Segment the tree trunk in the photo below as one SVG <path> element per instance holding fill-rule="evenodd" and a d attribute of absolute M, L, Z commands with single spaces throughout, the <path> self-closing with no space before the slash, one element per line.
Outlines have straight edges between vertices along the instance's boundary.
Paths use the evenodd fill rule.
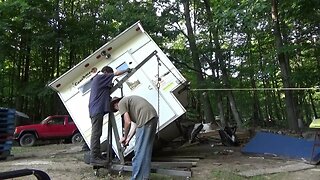
<path fill-rule="evenodd" d="M 207 59 L 207 61 L 211 69 L 212 73 L 212 78 L 214 82 L 214 83 L 219 85 L 219 74 L 215 75 L 217 74 L 213 73 L 218 71 L 218 62 L 217 58 L 215 62 L 212 61 L 213 49 L 214 49 L 213 42 L 213 29 L 214 29 L 211 24 L 213 21 L 212 14 L 209 2 L 208 0 L 204 0 L 204 2 L 206 10 L 207 19 L 209 30 L 209 40 L 210 54 L 210 58 Z M 216 101 L 217 99 L 217 105 L 219 113 L 219 117 L 221 125 L 221 126 L 223 129 L 226 125 L 224 110 L 223 106 L 223 102 L 222 93 L 218 91 L 215 91 L 216 97 L 217 95 Z"/>
<path fill-rule="evenodd" d="M 253 110 L 252 115 L 252 122 L 251 122 L 253 127 L 256 127 L 261 121 L 260 109 L 260 105 L 258 96 L 257 91 L 253 91 L 252 94 L 253 97 L 252 112 Z M 254 90 L 256 87 L 256 83 L 254 78 L 251 74 L 250 77 L 251 86 Z"/>
<path fill-rule="evenodd" d="M 284 88 L 288 88 L 291 87 L 290 78 L 289 80 L 290 74 L 290 70 L 289 65 L 286 60 L 284 52 L 282 51 L 283 47 L 283 43 L 281 33 L 279 20 L 278 13 L 278 9 L 277 4 L 278 6 L 278 0 L 272 0 L 272 17 L 274 24 L 274 34 L 276 42 L 277 54 L 278 59 L 280 67 L 282 78 L 282 80 Z M 286 104 L 287 118 L 289 126 L 290 129 L 294 130 L 298 130 L 297 116 L 294 104 L 294 100 L 292 91 L 286 90 L 285 91 L 285 100 Z"/>
<path fill-rule="evenodd" d="M 310 101 L 314 116 L 314 118 L 318 118 L 319 116 L 317 114 L 316 107 L 315 106 L 313 97 L 310 91 L 308 91 L 308 96 L 309 94 Z"/>
<path fill-rule="evenodd" d="M 213 36 L 213 40 L 215 47 L 215 57 L 216 61 L 220 64 L 220 66 L 222 73 L 222 81 L 223 81 L 226 88 L 228 88 L 230 87 L 229 83 L 228 76 L 226 69 L 226 66 L 223 60 L 221 59 L 224 59 L 222 54 L 220 45 L 219 40 L 218 33 L 218 29 L 213 27 L 214 26 L 208 26 L 210 27 L 209 29 Z M 240 116 L 236 106 L 236 103 L 232 92 L 228 90 L 227 95 L 229 100 L 229 104 L 234 118 L 236 122 L 239 129 L 242 129 L 242 124 Z M 213 20 L 211 16 L 212 12 L 211 14 L 210 6 L 208 0 L 204 0 L 204 1 L 206 8 L 207 13 L 209 17 L 208 16 L 209 21 L 213 22 Z M 224 112 L 221 110 L 220 110 L 220 113 Z M 220 114 L 223 118 L 224 116 Z"/>
<path fill-rule="evenodd" d="M 274 105 L 273 106 L 274 112 L 276 119 L 280 120 L 285 119 L 285 114 L 283 105 L 281 96 L 282 92 L 278 91 L 273 91 L 272 96 L 273 101 L 272 101 Z M 276 81 L 274 80 L 272 80 L 272 87 L 275 88 L 279 88 L 279 87 Z M 274 76 L 276 76 L 275 73 Z"/>
<path fill-rule="evenodd" d="M 23 87 L 26 88 L 28 86 L 29 78 L 30 64 L 31 54 L 31 37 L 30 32 L 27 32 L 26 35 L 26 39 L 25 56 L 24 74 L 23 81 Z M 20 109 L 25 112 L 29 112 L 28 106 L 29 100 L 31 97 L 30 96 L 26 95 L 23 102 L 23 109 Z"/>
<path fill-rule="evenodd" d="M 269 93 L 265 90 L 263 90 L 264 100 L 264 104 L 265 114 L 264 116 L 262 112 L 261 115 L 261 120 L 262 120 L 259 125 L 265 125 L 266 120 L 271 117 L 270 111 L 270 109 L 272 113 L 272 107 L 270 101 L 270 93 Z M 263 88 L 266 88 L 271 86 L 267 86 L 267 79 L 265 73 L 266 62 L 262 55 L 263 52 L 261 48 L 261 44 L 259 40 L 259 38 L 257 38 L 258 40 L 258 52 L 260 61 L 259 62 L 259 68 L 262 73 L 263 71 L 262 80 Z"/>
<path fill-rule="evenodd" d="M 197 87 L 201 88 L 203 86 L 202 83 L 204 80 L 202 73 L 201 74 L 202 70 L 201 65 L 199 59 L 199 54 L 196 45 L 195 37 L 193 31 L 193 29 L 191 23 L 190 13 L 189 4 L 189 0 L 187 0 L 183 2 L 184 9 L 184 13 L 186 22 L 187 31 L 189 43 L 192 56 L 194 68 L 198 71 L 196 73 L 197 81 Z M 210 102 L 209 97 L 206 93 L 202 93 L 201 97 L 203 104 L 202 106 L 204 110 L 205 122 L 207 123 L 212 122 L 214 121 L 214 117 L 211 106 Z"/>
<path fill-rule="evenodd" d="M 255 65 L 252 60 L 252 55 L 253 53 L 251 51 L 252 46 L 251 41 L 251 35 L 250 31 L 246 28 L 245 30 L 247 35 L 247 48 L 246 48 L 248 53 L 246 53 L 246 57 L 248 62 L 251 69 L 250 73 L 249 74 L 251 86 L 251 88 L 256 89 L 256 80 L 254 75 L 256 71 Z M 252 107 L 252 114 L 251 123 L 253 127 L 256 127 L 259 123 L 261 120 L 260 105 L 258 95 L 256 90 L 252 91 L 252 96 L 253 100 Z"/>
<path fill-rule="evenodd" d="M 264 125 L 267 126 L 269 125 L 270 119 L 271 121 L 274 117 L 273 118 L 273 113 L 272 98 L 274 102 L 274 99 L 275 101 L 274 94 L 272 93 L 269 92 L 271 91 L 264 90 L 265 98 L 265 106 L 266 112 L 264 113 L 266 113 L 264 121 Z M 269 82 L 269 81 L 264 80 L 263 87 L 266 88 L 271 87 L 270 83 Z"/>

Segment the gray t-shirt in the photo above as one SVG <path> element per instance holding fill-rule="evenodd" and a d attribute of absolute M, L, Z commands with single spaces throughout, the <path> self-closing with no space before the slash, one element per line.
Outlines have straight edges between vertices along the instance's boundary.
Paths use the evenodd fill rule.
<path fill-rule="evenodd" d="M 155 117 L 157 117 L 157 113 L 153 106 L 145 99 L 139 96 L 133 95 L 134 96 L 129 96 L 125 97 L 120 100 L 118 105 L 119 107 L 119 112 L 122 116 L 125 112 L 128 112 L 131 118 L 131 120 L 137 124 L 137 127 L 141 127 L 145 124 L 150 120 Z"/>

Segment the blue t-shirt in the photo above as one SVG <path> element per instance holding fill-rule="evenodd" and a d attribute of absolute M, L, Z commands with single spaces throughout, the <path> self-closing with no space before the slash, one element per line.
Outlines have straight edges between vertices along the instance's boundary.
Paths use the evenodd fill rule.
<path fill-rule="evenodd" d="M 91 88 L 89 102 L 89 113 L 90 117 L 92 117 L 100 113 L 103 114 L 110 112 L 110 91 L 113 84 L 112 82 L 114 75 L 113 73 L 110 73 L 106 74 L 99 74 L 92 78 Z"/>

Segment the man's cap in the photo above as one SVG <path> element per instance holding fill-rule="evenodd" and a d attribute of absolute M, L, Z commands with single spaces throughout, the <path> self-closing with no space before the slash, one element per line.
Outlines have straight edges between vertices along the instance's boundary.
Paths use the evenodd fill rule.
<path fill-rule="evenodd" d="M 110 104 L 110 108 L 112 112 L 116 112 L 119 110 L 114 109 L 114 104 L 118 102 L 122 99 L 122 97 L 118 98 L 120 97 L 113 97 L 111 100 Z"/>

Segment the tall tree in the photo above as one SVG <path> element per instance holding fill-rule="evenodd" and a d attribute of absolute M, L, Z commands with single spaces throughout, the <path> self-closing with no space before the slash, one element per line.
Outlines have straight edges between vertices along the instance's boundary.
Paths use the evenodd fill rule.
<path fill-rule="evenodd" d="M 278 12 L 278 0 L 272 0 L 272 19 L 274 23 L 274 30 L 275 42 L 277 50 L 277 56 L 279 63 L 281 71 L 282 77 L 283 87 L 285 88 L 289 88 L 293 87 L 290 78 L 290 65 L 284 51 L 283 42 L 280 26 L 280 20 Z M 296 107 L 294 101 L 293 92 L 289 90 L 285 90 L 285 99 L 286 103 L 287 119 L 289 124 L 289 128 L 294 130 L 298 130 L 297 116 L 296 111 Z"/>
<path fill-rule="evenodd" d="M 191 54 L 193 61 L 194 68 L 198 71 L 196 71 L 197 87 L 201 88 L 202 86 L 203 88 L 202 83 L 204 80 L 202 73 L 202 70 L 201 65 L 199 59 L 199 52 L 197 49 L 196 41 L 195 36 L 193 32 L 192 24 L 190 14 L 190 2 L 189 0 L 185 0 L 184 2 L 183 0 L 184 13 L 186 24 L 188 39 L 190 47 Z M 203 106 L 205 117 L 205 122 L 207 123 L 214 122 L 214 117 L 209 99 L 207 93 L 202 93 L 202 95 L 200 95 L 201 101 L 203 102 Z"/>

